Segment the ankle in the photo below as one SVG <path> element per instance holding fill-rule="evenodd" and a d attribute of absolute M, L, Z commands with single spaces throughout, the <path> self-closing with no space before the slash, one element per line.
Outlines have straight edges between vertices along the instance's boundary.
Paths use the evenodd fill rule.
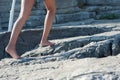
<path fill-rule="evenodd" d="M 7 51 L 10 50 L 15 50 L 15 47 L 11 46 L 6 46 L 5 50 Z"/>
<path fill-rule="evenodd" d="M 43 40 L 45 41 L 41 41 L 40 44 L 43 44 L 48 42 L 50 41 L 45 40 L 47 41 Z"/>

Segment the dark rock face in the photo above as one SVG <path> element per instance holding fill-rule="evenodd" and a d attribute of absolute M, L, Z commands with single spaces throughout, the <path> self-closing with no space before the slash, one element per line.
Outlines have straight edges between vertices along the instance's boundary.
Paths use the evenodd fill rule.
<path fill-rule="evenodd" d="M 117 36 L 114 40 L 112 46 L 112 55 L 118 55 L 116 54 L 120 53 L 120 36 Z"/>

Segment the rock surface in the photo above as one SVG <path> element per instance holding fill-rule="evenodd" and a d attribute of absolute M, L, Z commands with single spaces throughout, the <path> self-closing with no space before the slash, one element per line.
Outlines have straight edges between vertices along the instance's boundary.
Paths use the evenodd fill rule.
<path fill-rule="evenodd" d="M 63 23 L 73 21 L 79 21 L 84 19 L 88 19 L 92 18 L 97 19 L 102 19 L 100 18 L 104 16 L 104 15 L 110 18 L 113 17 L 111 18 L 117 19 L 115 18 L 120 18 L 120 1 L 118 0 L 101 0 L 103 1 L 99 0 L 71 0 L 73 1 L 65 0 L 56 0 L 56 4 L 57 10 L 54 22 L 54 24 Z M 41 25 L 41 27 L 43 27 L 44 19 L 46 14 L 46 10 L 43 3 L 43 0 L 34 0 L 35 2 L 34 6 L 31 13 L 30 18 L 29 18 L 24 26 L 24 28 L 30 29 L 31 28 L 35 28 Z M 0 0 L 0 9 L 1 7 L 0 14 L 0 23 L 1 27 L 0 28 L 3 30 L 7 30 L 9 18 L 9 16 L 12 0 Z M 21 0 L 17 0 L 16 2 L 15 11 L 15 16 L 14 21 L 15 21 L 19 14 L 20 8 L 20 6 Z M 110 14 L 114 14 L 115 15 L 110 15 Z"/>
<path fill-rule="evenodd" d="M 10 33 L 6 32 L 2 32 L 0 35 L 0 49 L 1 53 L 0 58 L 1 59 L 0 64 L 0 80 L 120 80 L 120 29 L 120 25 L 119 20 L 94 20 L 92 19 L 81 22 L 72 22 L 63 24 L 55 25 L 51 32 L 50 36 L 49 34 L 49 39 L 54 42 L 55 42 L 55 45 L 51 47 L 50 46 L 44 47 L 37 46 L 38 42 L 39 43 L 40 39 L 41 38 L 37 37 L 42 35 L 42 29 L 40 30 L 37 29 L 33 30 L 26 30 L 22 31 L 19 37 L 17 44 L 17 50 L 22 57 L 24 57 L 24 58 L 16 60 L 16 59 L 7 58 L 10 56 L 5 53 L 4 54 L 4 49 L 8 41 Z M 60 26 L 62 27 L 57 27 Z"/>
<path fill-rule="evenodd" d="M 1 66 L 0 67 L 0 79 L 3 80 L 120 80 L 120 55 L 118 55 L 118 56 L 102 58 L 89 58 L 69 60 L 62 61 L 58 61 L 46 63 L 42 62 L 40 58 L 36 59 L 30 59 L 30 58 L 26 60 L 22 59 L 24 60 L 3 59 L 5 60 L 0 61 Z"/>

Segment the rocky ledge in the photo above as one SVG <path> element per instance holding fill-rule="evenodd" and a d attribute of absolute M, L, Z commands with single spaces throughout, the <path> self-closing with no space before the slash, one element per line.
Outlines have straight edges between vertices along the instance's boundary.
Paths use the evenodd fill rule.
<path fill-rule="evenodd" d="M 22 31 L 22 32 L 18 40 L 17 49 L 19 53 L 25 53 L 23 54 L 18 54 L 25 58 L 19 59 L 18 60 L 9 58 L 9 55 L 4 53 L 4 48 L 8 42 L 9 34 L 11 34 L 7 32 L 1 33 L 0 37 L 2 46 L 0 47 L 1 51 L 0 72 L 1 72 L 0 77 L 1 80 L 120 80 L 120 54 L 119 56 L 120 50 L 120 35 L 119 20 L 103 20 L 105 21 L 87 20 L 89 21 L 84 21 L 84 24 L 80 22 L 76 22 L 68 23 L 64 24 L 54 25 L 55 26 L 52 30 L 50 35 L 49 38 L 51 41 L 55 42 L 55 45 L 50 47 L 51 46 L 44 47 L 36 46 L 39 42 L 40 38 L 37 36 L 41 36 L 42 30 L 28 30 Z M 62 26 L 60 27 L 55 27 L 57 26 Z"/>

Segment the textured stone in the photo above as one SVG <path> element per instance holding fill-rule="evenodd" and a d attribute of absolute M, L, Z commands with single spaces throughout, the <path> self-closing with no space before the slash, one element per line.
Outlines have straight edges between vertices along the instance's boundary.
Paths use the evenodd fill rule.
<path fill-rule="evenodd" d="M 120 27 L 119 20 L 102 20 L 98 21 L 94 20 L 90 21 L 90 18 L 88 22 L 84 21 L 85 25 L 81 25 L 81 21 L 77 22 L 68 23 L 55 25 L 56 27 L 51 30 L 51 35 L 50 33 L 49 38 L 50 40 L 55 42 L 55 45 L 51 47 L 50 46 L 44 47 L 39 47 L 38 44 L 40 40 L 42 33 L 42 29 L 38 30 L 39 29 L 31 30 L 26 30 L 22 31 L 18 39 L 17 46 L 17 52 L 25 58 L 17 59 L 7 58 L 11 57 L 3 51 L 5 47 L 8 42 L 10 34 L 9 32 L 4 32 L 0 33 L 0 58 L 3 60 L 0 60 L 0 80 L 52 80 L 97 80 L 95 79 L 102 80 L 120 80 L 120 54 Z"/>
<path fill-rule="evenodd" d="M 116 56 L 115 56 L 103 58 L 88 58 L 82 59 L 68 60 L 58 61 L 50 62 L 46 63 L 41 60 L 41 58 L 30 58 L 18 60 L 12 59 L 5 59 L 1 61 L 0 62 L 0 73 L 1 71 L 0 78 L 2 80 L 9 80 L 7 79 L 13 80 L 17 80 L 15 79 L 22 80 L 20 79 L 25 80 L 59 80 L 97 80 L 119 80 L 120 78 L 120 64 L 119 66 L 120 60 L 120 55 Z"/>
<path fill-rule="evenodd" d="M 57 23 L 63 22 L 67 22 L 71 19 L 73 19 L 75 21 L 81 20 L 88 19 L 90 18 L 90 14 L 87 12 L 77 12 L 79 13 L 70 14 L 56 15 L 56 19 Z"/>
<path fill-rule="evenodd" d="M 81 25 L 82 24 L 81 21 L 80 22 L 72 22 L 72 23 L 69 23 L 67 24 L 66 22 L 65 24 L 58 24 L 58 25 L 56 25 L 57 27 L 53 28 L 51 31 L 50 35 L 49 35 L 49 40 L 61 39 L 60 43 L 59 40 L 58 41 L 57 45 L 54 47 L 53 48 L 50 48 L 48 47 L 48 48 L 43 48 L 43 50 L 45 49 L 45 52 L 40 52 L 40 51 L 37 52 L 34 50 L 31 55 L 31 52 L 30 52 L 29 56 L 37 56 L 38 55 L 39 56 L 42 53 L 42 55 L 54 54 L 54 53 L 69 52 L 69 49 L 73 50 L 74 51 L 74 48 L 78 48 L 79 49 L 79 47 L 81 48 L 82 47 L 92 42 L 99 42 L 99 41 L 103 41 L 103 42 L 100 43 L 100 44 L 97 43 L 97 45 L 99 45 L 99 47 L 97 48 L 98 49 L 98 52 L 95 52 L 94 55 L 96 55 L 97 57 L 99 57 L 99 53 L 103 53 L 104 52 L 104 55 L 102 54 L 102 56 L 106 56 L 106 55 L 117 55 L 119 52 L 118 50 L 119 50 L 119 46 L 116 45 L 120 43 L 118 43 L 119 41 L 113 41 L 113 44 L 112 43 L 111 41 L 109 41 L 109 39 L 112 39 L 113 38 L 114 39 L 117 36 L 119 37 L 118 35 L 120 34 L 120 32 L 118 31 L 119 30 L 119 27 L 118 24 L 113 24 L 115 22 L 119 21 L 119 20 L 111 20 L 111 22 L 110 22 L 111 24 L 108 25 L 108 21 L 106 21 L 104 20 L 104 22 L 102 21 L 98 22 L 97 23 L 93 25 L 93 24 L 91 24 L 91 21 L 89 25 Z M 39 30 L 39 29 L 36 29 L 34 30 L 35 29 L 25 30 L 21 32 L 20 36 L 19 36 L 18 42 L 17 42 L 17 50 L 20 56 L 21 55 L 27 51 L 29 51 L 29 50 L 34 49 L 37 44 L 39 44 L 42 35 L 42 29 Z M 8 57 L 8 55 L 4 55 L 5 53 L 4 53 L 4 49 L 7 44 L 9 39 L 9 35 L 11 34 L 7 32 L 4 32 L 0 34 L 0 41 L 2 42 L 0 43 L 2 46 L 0 48 L 1 50 L 1 58 Z M 109 54 L 108 54 L 105 52 L 107 50 L 111 49 L 110 51 Z M 104 43 L 104 40 L 108 40 L 107 42 L 105 41 L 105 43 Z M 103 49 L 105 51 L 101 52 L 102 50 Z M 92 23 L 94 22 L 96 22 L 92 20 Z M 86 21 L 83 21 L 84 23 L 86 23 Z M 105 24 L 102 24 L 100 22 L 101 22 Z M 61 28 L 57 26 L 61 26 Z M 111 30 L 114 30 L 114 31 L 111 31 Z M 104 47 L 104 45 L 107 45 Z M 89 51 L 91 50 L 91 47 Z M 46 49 L 47 49 L 47 52 L 46 52 Z M 65 27 L 67 25 L 67 27 Z M 114 42 L 116 42 L 115 44 Z M 105 50 L 103 48 L 105 48 Z M 116 51 L 115 49 L 117 49 Z M 57 34 L 56 34 L 57 31 Z M 72 38 L 69 37 L 72 37 Z M 113 47 L 112 46 L 113 45 Z"/>
<path fill-rule="evenodd" d="M 120 3 L 120 1 L 118 0 L 101 0 L 103 1 L 99 0 L 86 0 L 87 4 L 94 5 L 119 5 Z"/>
<path fill-rule="evenodd" d="M 59 14 L 70 14 L 74 13 L 72 14 L 79 12 L 80 10 L 80 8 L 76 7 L 71 7 L 69 8 L 65 9 L 67 8 L 62 8 L 58 9 L 56 13 Z"/>
<path fill-rule="evenodd" d="M 112 55 L 118 55 L 116 54 L 120 53 L 120 38 L 117 36 L 115 40 L 113 41 L 112 48 Z"/>
<path fill-rule="evenodd" d="M 77 6 L 78 4 L 77 0 L 71 0 L 73 1 L 65 0 L 60 0 L 62 1 L 57 0 L 57 2 L 56 0 L 57 8 L 65 8 Z"/>
<path fill-rule="evenodd" d="M 113 47 L 111 46 L 115 44 L 114 43 L 112 43 L 117 41 L 113 41 L 117 39 L 115 38 L 114 40 L 114 35 L 113 37 L 111 36 L 108 37 L 111 39 L 105 38 L 109 40 L 104 40 L 103 38 L 103 40 L 99 38 L 99 40 L 90 40 L 90 37 L 82 39 L 78 39 L 78 38 L 71 40 L 69 39 L 65 41 L 57 43 L 55 46 L 51 47 L 42 47 L 44 48 L 39 47 L 33 50 L 22 55 L 22 56 L 26 57 L 45 56 L 47 57 L 47 55 L 51 55 L 51 56 L 48 57 L 50 57 L 53 58 L 51 57 L 61 60 L 62 57 L 62 59 L 75 58 L 79 58 L 94 57 L 98 57 L 98 58 L 110 56 L 114 54 L 117 54 L 115 55 L 119 54 L 119 46 L 115 46 L 118 48 L 114 48 L 114 45 Z M 116 44 L 119 44 L 118 41 Z M 50 54 L 54 54 L 56 55 L 52 55 Z M 115 36 L 119 37 L 116 35 L 115 35 Z M 58 54 L 55 53 L 60 53 Z M 95 36 L 94 37 L 95 39 Z"/>
<path fill-rule="evenodd" d="M 118 0 L 101 0 L 103 1 L 99 0 L 71 0 L 73 1 L 65 0 L 56 0 L 56 4 L 57 10 L 55 20 L 54 19 L 54 24 L 61 23 L 69 22 L 74 21 L 78 21 L 90 18 L 98 19 L 102 19 L 100 17 L 104 15 L 104 14 L 108 15 L 110 14 L 114 14 L 118 16 L 119 19 L 120 17 L 119 18 L 120 6 L 120 1 Z M 24 26 L 25 26 L 24 29 L 27 28 L 37 28 L 35 27 L 42 26 L 43 28 L 44 19 L 46 14 L 46 10 L 44 4 L 43 5 L 43 0 L 35 0 L 35 3 L 32 10 L 30 17 Z M 1 10 L 0 11 L 0 19 L 2 19 L 1 23 L 2 27 L 1 29 L 7 30 L 9 14 L 11 6 L 12 1 L 10 0 L 1 0 L 0 5 Z M 14 21 L 16 20 L 19 14 L 20 8 L 20 3 L 22 2 L 18 0 L 16 3 L 15 12 L 15 16 Z M 31 24 L 32 23 L 34 24 Z"/>

